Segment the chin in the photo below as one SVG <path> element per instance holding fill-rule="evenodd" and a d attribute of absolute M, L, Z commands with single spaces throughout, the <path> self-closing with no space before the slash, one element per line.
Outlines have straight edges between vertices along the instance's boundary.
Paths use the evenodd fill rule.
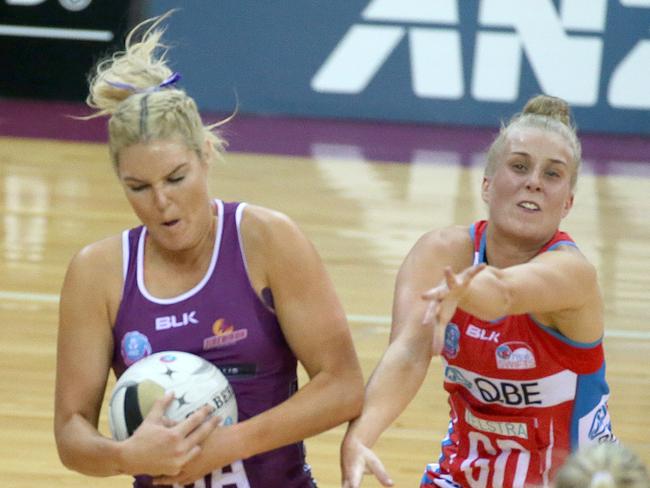
<path fill-rule="evenodd" d="M 557 226 L 551 226 L 537 219 L 524 219 L 518 218 L 508 221 L 504 229 L 511 235 L 523 240 L 530 241 L 535 241 L 548 240 L 554 233 L 557 230 Z"/>
<path fill-rule="evenodd" d="M 543 241 L 545 243 L 551 238 L 556 231 L 558 227 L 553 227 L 537 225 L 531 224 L 533 225 L 524 225 L 519 227 L 518 232 L 522 239 L 528 241 L 532 241 L 538 243 Z"/>
<path fill-rule="evenodd" d="M 167 251 L 182 251 L 190 247 L 190 241 L 187 236 L 181 235 L 176 236 L 162 235 L 158 234 L 153 236 L 150 232 L 150 235 L 157 245 L 163 249 Z"/>

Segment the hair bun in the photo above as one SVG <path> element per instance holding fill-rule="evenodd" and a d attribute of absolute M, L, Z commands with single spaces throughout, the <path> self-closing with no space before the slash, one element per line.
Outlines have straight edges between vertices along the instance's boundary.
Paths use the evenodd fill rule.
<path fill-rule="evenodd" d="M 529 100 L 524 107 L 523 114 L 532 114 L 550 117 L 555 119 L 570 127 L 572 126 L 572 117 L 571 110 L 567 102 L 560 98 L 546 95 L 537 95 Z"/>

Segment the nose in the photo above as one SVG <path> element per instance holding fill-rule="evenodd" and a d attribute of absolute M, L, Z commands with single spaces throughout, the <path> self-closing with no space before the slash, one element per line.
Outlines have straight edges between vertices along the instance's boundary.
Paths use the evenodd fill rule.
<path fill-rule="evenodd" d="M 164 188 L 160 187 L 153 187 L 153 193 L 154 203 L 157 209 L 162 211 L 166 208 L 169 202 L 169 199 Z"/>
<path fill-rule="evenodd" d="M 537 171 L 532 171 L 528 173 L 528 178 L 526 182 L 526 188 L 531 191 L 537 192 L 542 190 L 542 180 L 543 182 L 542 175 Z"/>

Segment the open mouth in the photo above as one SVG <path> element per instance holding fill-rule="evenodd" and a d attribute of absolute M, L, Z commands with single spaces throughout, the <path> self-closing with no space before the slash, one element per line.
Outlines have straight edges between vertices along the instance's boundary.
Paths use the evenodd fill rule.
<path fill-rule="evenodd" d="M 175 220 L 171 220 L 164 222 L 163 223 L 164 226 L 171 227 L 178 223 L 179 221 L 179 219 L 173 219 Z"/>
<path fill-rule="evenodd" d="M 527 210 L 534 211 L 539 211 L 540 209 L 539 205 L 533 202 L 526 201 L 518 203 L 518 206 Z"/>

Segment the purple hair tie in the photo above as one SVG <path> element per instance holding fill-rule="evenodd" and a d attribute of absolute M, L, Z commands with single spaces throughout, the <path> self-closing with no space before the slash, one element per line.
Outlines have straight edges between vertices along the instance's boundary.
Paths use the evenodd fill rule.
<path fill-rule="evenodd" d="M 131 84 L 118 82 L 114 82 L 107 80 L 106 81 L 108 84 L 116 88 L 125 90 L 130 91 L 134 93 L 150 93 L 154 92 L 159 91 L 164 88 L 167 88 L 173 85 L 181 79 L 180 73 L 174 72 L 166 79 L 158 85 L 151 86 L 146 88 L 138 88 Z"/>
<path fill-rule="evenodd" d="M 181 77 L 180 73 L 176 72 L 175 72 L 171 75 L 159 85 L 157 89 L 167 88 L 169 86 L 173 85 L 181 79 Z"/>

